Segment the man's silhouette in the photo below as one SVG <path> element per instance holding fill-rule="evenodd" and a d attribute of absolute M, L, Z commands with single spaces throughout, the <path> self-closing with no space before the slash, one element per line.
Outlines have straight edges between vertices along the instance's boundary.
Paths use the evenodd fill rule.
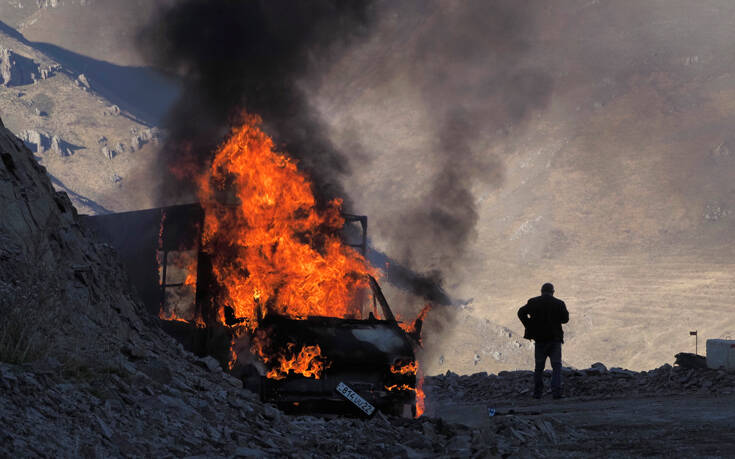
<path fill-rule="evenodd" d="M 546 282 L 541 289 L 542 295 L 528 300 L 527 304 L 518 310 L 518 316 L 525 328 L 524 338 L 535 340 L 535 346 L 534 398 L 540 398 L 543 391 L 543 373 L 547 356 L 551 362 L 552 370 L 551 388 L 555 399 L 561 398 L 561 368 L 563 335 L 562 324 L 569 322 L 569 314 L 563 301 L 554 297 L 554 288 L 552 284 Z"/>

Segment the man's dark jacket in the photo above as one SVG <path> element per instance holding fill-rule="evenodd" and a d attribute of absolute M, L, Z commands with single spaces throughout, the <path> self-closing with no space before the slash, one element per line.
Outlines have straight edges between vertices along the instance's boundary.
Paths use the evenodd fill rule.
<path fill-rule="evenodd" d="M 569 322 L 569 315 L 565 303 L 549 294 L 543 294 L 543 295 L 529 299 L 526 305 L 522 307 L 518 310 L 518 316 L 525 328 L 524 338 L 529 339 L 533 339 L 538 342 L 559 342 L 563 343 L 563 332 L 561 324 Z"/>

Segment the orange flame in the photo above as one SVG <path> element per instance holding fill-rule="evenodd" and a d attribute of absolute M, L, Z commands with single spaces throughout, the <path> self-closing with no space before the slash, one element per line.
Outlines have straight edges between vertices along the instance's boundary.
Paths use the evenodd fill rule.
<path fill-rule="evenodd" d="M 170 321 L 177 321 L 192 324 L 199 328 L 206 328 L 206 323 L 200 315 L 195 315 L 192 321 L 188 319 L 180 316 L 173 310 L 165 311 L 161 309 L 158 314 L 158 317 L 163 320 Z"/>
<path fill-rule="evenodd" d="M 262 359 L 264 363 L 271 365 L 271 368 L 266 375 L 267 378 L 280 380 L 286 378 L 290 373 L 302 375 L 309 378 L 320 379 L 323 373 L 332 364 L 326 361 L 321 353 L 321 349 L 319 345 L 309 346 L 303 346 L 298 353 L 295 352 L 296 344 L 292 343 L 288 343 L 285 350 L 273 354 L 266 351 L 269 340 L 263 330 L 259 330 L 253 338 L 251 349 L 252 353 L 257 355 Z"/>
<path fill-rule="evenodd" d="M 283 379 L 290 373 L 301 374 L 306 377 L 312 377 L 316 379 L 320 379 L 323 372 L 330 364 L 318 358 L 322 357 L 320 345 L 313 346 L 304 346 L 296 356 L 294 352 L 291 357 L 278 356 L 279 366 L 271 369 L 266 376 L 272 379 Z M 287 348 L 287 352 L 292 352 L 295 346 L 295 343 L 288 343 Z"/>
<path fill-rule="evenodd" d="M 183 283 L 186 286 L 195 289 L 196 287 L 197 260 L 194 258 L 187 266 L 187 274 Z"/>
<path fill-rule="evenodd" d="M 425 411 L 425 393 L 423 390 L 424 376 L 423 371 L 421 371 L 417 360 L 416 365 L 417 372 L 416 387 L 416 418 L 421 417 Z"/>
<path fill-rule="evenodd" d="M 416 321 L 420 320 L 423 321 L 430 310 L 431 310 L 432 306 L 431 304 L 427 303 L 421 311 L 417 317 L 414 322 L 414 327 L 415 329 Z"/>
<path fill-rule="evenodd" d="M 186 319 L 177 315 L 175 311 L 172 310 L 168 311 L 164 311 L 162 308 L 159 312 L 158 317 L 163 320 L 172 321 L 178 321 L 188 323 L 190 322 Z"/>
<path fill-rule="evenodd" d="M 197 257 L 188 251 L 180 251 L 167 252 L 167 256 L 168 276 L 170 277 L 173 268 L 185 270 L 186 276 L 183 282 L 183 288 L 187 289 L 192 295 L 195 293 L 196 285 Z M 160 319 L 171 321 L 193 322 L 198 326 L 205 326 L 202 318 L 194 315 L 192 311 L 184 312 L 183 316 L 172 307 L 166 304 L 166 296 L 162 298 L 158 315 Z M 162 252 L 158 251 L 157 256 L 159 267 L 159 278 L 162 278 L 162 265 L 163 259 Z M 163 226 L 166 214 L 163 213 L 159 235 L 159 246 L 162 246 L 162 240 Z M 170 283 L 170 279 L 166 279 L 166 283 Z"/>
<path fill-rule="evenodd" d="M 423 388 L 424 375 L 420 368 L 418 361 L 414 361 L 404 365 L 399 365 L 395 364 L 391 366 L 391 372 L 395 374 L 407 375 L 408 374 L 416 374 L 416 387 L 412 387 L 407 384 L 396 384 L 384 387 L 389 391 L 400 390 L 408 390 L 416 392 L 416 418 L 420 417 L 425 411 L 425 395 Z"/>
<path fill-rule="evenodd" d="M 359 290 L 367 287 L 366 274 L 378 274 L 357 251 L 342 243 L 338 234 L 344 223 L 341 213 L 341 200 L 335 199 L 328 203 L 325 209 L 318 209 L 309 180 L 297 167 L 295 161 L 283 154 L 274 151 L 273 141 L 259 128 L 261 121 L 258 116 L 245 116 L 243 125 L 233 130 L 230 137 L 217 151 L 208 172 L 199 178 L 199 197 L 205 211 L 203 238 L 205 251 L 211 254 L 214 275 L 224 291 L 218 303 L 232 307 L 235 317 L 242 319 L 251 330 L 255 328 L 259 319 L 272 312 L 293 318 L 304 318 L 308 316 L 359 317 L 360 309 L 356 302 Z"/>
<path fill-rule="evenodd" d="M 417 370 L 417 363 L 414 361 L 402 366 L 395 364 L 391 366 L 391 372 L 395 374 L 403 374 L 401 375 L 410 374 L 416 374 Z"/>
<path fill-rule="evenodd" d="M 415 391 L 415 388 L 408 385 L 409 384 L 403 384 L 399 385 L 397 384 L 396 384 L 388 386 L 383 386 L 389 391 L 400 390 Z"/>
<path fill-rule="evenodd" d="M 409 324 L 402 322 L 397 323 L 405 332 L 410 334 L 416 332 L 419 322 L 423 322 L 426 316 L 433 306 L 430 304 L 426 304 L 411 324 Z M 421 337 L 418 338 L 419 344 L 421 344 Z"/>

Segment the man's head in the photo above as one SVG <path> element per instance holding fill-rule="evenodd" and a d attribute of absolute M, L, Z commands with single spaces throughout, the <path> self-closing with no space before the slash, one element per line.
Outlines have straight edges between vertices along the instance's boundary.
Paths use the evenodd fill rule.
<path fill-rule="evenodd" d="M 554 291 L 554 287 L 553 284 L 549 283 L 544 283 L 541 288 L 541 292 L 542 294 L 546 294 L 553 295 Z"/>

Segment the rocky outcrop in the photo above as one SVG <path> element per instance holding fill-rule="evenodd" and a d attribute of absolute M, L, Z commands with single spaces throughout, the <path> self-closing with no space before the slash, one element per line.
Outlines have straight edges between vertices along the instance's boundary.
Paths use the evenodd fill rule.
<path fill-rule="evenodd" d="M 40 80 L 44 80 L 50 78 L 60 71 L 61 71 L 61 66 L 58 64 L 53 64 L 48 66 L 40 68 L 39 73 Z"/>
<path fill-rule="evenodd" d="M 91 89 L 91 85 L 85 74 L 79 74 L 76 79 L 75 82 L 76 85 L 86 90 L 90 90 Z"/>
<path fill-rule="evenodd" d="M 37 5 L 39 9 L 52 8 L 57 8 L 59 5 L 59 0 L 36 0 Z"/>
<path fill-rule="evenodd" d="M 161 132 L 159 129 L 154 127 L 155 128 L 147 128 L 140 131 L 135 128 L 131 129 L 131 135 L 132 135 L 129 146 L 130 151 L 136 151 L 140 149 L 145 145 L 152 142 L 155 145 L 159 145 L 161 140 Z"/>
<path fill-rule="evenodd" d="M 143 142 L 151 142 L 157 145 L 159 144 L 161 136 L 161 132 L 158 128 L 154 127 L 155 128 L 148 128 L 141 131 L 140 137 Z"/>
<path fill-rule="evenodd" d="M 12 49 L 4 48 L 0 48 L 0 85 L 7 87 L 31 84 L 41 76 L 39 65 L 32 60 L 16 53 Z M 47 70 L 43 75 L 49 76 L 49 70 Z"/>
<path fill-rule="evenodd" d="M 131 128 L 130 131 L 131 136 L 128 142 L 125 139 L 117 141 L 109 139 L 105 136 L 100 136 L 97 141 L 100 147 L 100 151 L 104 157 L 110 160 L 123 153 L 138 151 L 147 144 L 159 145 L 161 140 L 162 133 L 159 129 L 154 127 L 140 130 L 137 128 Z M 112 106 L 117 112 L 110 112 L 109 107 L 105 113 L 110 114 L 120 113 L 118 106 Z"/>
<path fill-rule="evenodd" d="M 44 153 L 49 144 L 47 135 L 40 132 L 34 129 L 26 130 L 19 135 L 26 145 L 32 152 L 42 154 L 40 153 Z"/>
<path fill-rule="evenodd" d="M 654 370 L 638 372 L 614 367 L 607 370 L 604 364 L 597 362 L 589 368 L 580 370 L 564 367 L 562 372 L 564 392 L 566 397 L 595 397 L 661 395 L 695 393 L 718 394 L 735 394 L 735 373 L 722 370 L 687 368 L 679 366 L 664 365 Z M 444 375 L 427 377 L 424 386 L 427 393 L 435 401 L 445 400 L 460 403 L 474 403 L 495 400 L 526 399 L 530 397 L 532 384 L 533 371 L 506 371 L 496 374 L 478 373 L 471 375 L 458 375 L 449 371 Z M 551 372 L 547 370 L 545 374 L 545 387 L 549 389 Z"/>
<path fill-rule="evenodd" d="M 69 156 L 70 154 L 69 150 L 66 146 L 66 144 L 59 136 L 55 135 L 51 138 L 50 150 L 55 154 L 61 156 Z"/>
<path fill-rule="evenodd" d="M 30 149 L 32 152 L 40 154 L 51 153 L 64 157 L 74 154 L 68 142 L 64 141 L 60 136 L 47 134 L 31 128 L 20 133 L 20 137 L 23 141 L 26 147 Z"/>
<path fill-rule="evenodd" d="M 103 146 L 101 149 L 102 154 L 108 159 L 113 159 L 117 154 L 117 152 L 113 149 L 107 146 Z"/>
<path fill-rule="evenodd" d="M 139 304 L 125 288 L 124 275 L 114 254 L 109 247 L 91 242 L 80 228 L 75 210 L 66 194 L 54 191 L 44 169 L 38 165 L 24 143 L 5 128 L 0 128 L 0 205 L 3 210 L 3 217 L 0 221 L 0 281 L 5 288 L 20 294 L 24 291 L 40 291 L 46 299 L 53 320 L 38 322 L 37 326 L 50 336 L 64 337 L 48 349 L 58 357 L 67 356 L 69 352 L 83 355 L 87 352 L 100 357 L 105 346 L 118 346 L 127 340 L 137 339 L 144 322 L 139 313 Z M 3 308 L 10 310 L 16 307 L 11 295 L 5 295 Z M 62 148 L 62 142 L 57 137 L 51 148 Z"/>

